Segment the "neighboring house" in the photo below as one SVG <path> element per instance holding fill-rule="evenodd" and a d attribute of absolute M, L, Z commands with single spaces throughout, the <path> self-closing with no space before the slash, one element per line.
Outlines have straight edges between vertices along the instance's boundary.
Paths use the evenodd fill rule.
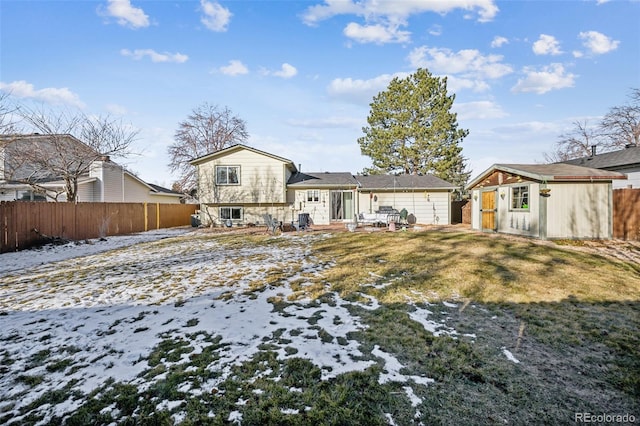
<path fill-rule="evenodd" d="M 613 181 L 613 189 L 628 188 L 640 188 L 640 146 L 630 145 L 623 149 L 616 151 L 599 154 L 595 154 L 590 156 L 566 161 L 562 163 L 620 172 L 627 175 L 628 181 Z"/>
<path fill-rule="evenodd" d="M 370 213 L 384 207 L 391 207 L 398 211 L 404 208 L 411 214 L 416 223 L 427 224 L 435 223 L 450 224 L 450 194 L 455 188 L 452 184 L 431 176 L 393 176 L 389 175 L 355 176 L 348 172 L 301 172 L 292 161 L 245 145 L 236 145 L 193 160 L 191 164 L 197 168 L 198 190 L 201 206 L 201 222 L 207 224 L 264 224 L 264 215 L 268 214 L 285 223 L 298 221 L 299 214 L 307 214 L 314 224 L 323 225 L 339 222 L 351 222 L 361 213 Z"/>
<path fill-rule="evenodd" d="M 489 232 L 498 232 L 542 238 L 596 238 L 607 239 L 612 238 L 612 182 L 627 179 L 623 173 L 566 164 L 496 164 L 482 173 L 468 184 L 471 194 L 471 228 Z"/>
<path fill-rule="evenodd" d="M 93 157 L 87 157 L 87 169 L 78 179 L 77 202 L 144 202 L 170 204 L 179 203 L 184 195 L 158 186 L 149 184 L 106 157 L 97 154 Z M 16 135 L 0 136 L 0 201 L 53 201 L 58 193 L 57 201 L 66 201 L 64 190 L 65 182 L 58 177 L 39 171 L 37 164 L 22 161 L 18 163 L 15 151 L 25 144 L 38 144 L 39 149 L 45 149 L 49 135 Z M 71 135 L 54 135 L 69 146 L 69 157 L 60 161 L 72 161 L 74 153 L 81 149 L 84 155 L 89 148 L 83 143 Z M 37 182 L 38 190 L 28 183 Z"/>

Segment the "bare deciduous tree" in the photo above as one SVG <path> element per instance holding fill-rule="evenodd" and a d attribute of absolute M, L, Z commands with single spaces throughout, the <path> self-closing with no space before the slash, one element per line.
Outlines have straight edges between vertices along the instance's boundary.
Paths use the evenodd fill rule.
<path fill-rule="evenodd" d="M 622 148 L 626 146 L 640 146 L 640 89 L 631 89 L 630 102 L 622 106 L 613 107 L 602 119 L 597 126 L 590 126 L 586 121 L 575 121 L 571 131 L 560 136 L 553 152 L 543 154 L 546 162 L 560 162 L 591 155 L 593 146 L 596 146 L 599 152 L 606 152 Z"/>
<path fill-rule="evenodd" d="M 628 145 L 636 146 L 640 146 L 640 89 L 631 89 L 631 94 L 629 95 L 630 101 L 626 105 L 614 107 L 605 115 L 600 125 L 602 133 L 606 136 L 609 149 L 623 148 Z"/>
<path fill-rule="evenodd" d="M 14 134 L 19 132 L 19 128 L 16 122 L 16 115 L 19 108 L 10 102 L 9 95 L 8 93 L 0 93 L 0 135 Z"/>
<path fill-rule="evenodd" d="M 64 193 L 68 202 L 77 201 L 79 179 L 88 173 L 93 162 L 106 157 L 123 158 L 132 154 L 131 147 L 137 136 L 138 131 L 109 116 L 89 116 L 83 113 L 57 112 L 42 109 L 36 110 L 20 108 L 19 113 L 31 134 L 22 136 L 18 135 L 7 139 L 5 145 L 5 173 L 11 180 L 29 185 L 36 191 L 45 193 L 56 201 Z M 65 187 L 61 190 L 57 190 L 45 183 L 62 179 Z"/>
<path fill-rule="evenodd" d="M 555 151 L 543 154 L 546 161 L 550 163 L 566 161 L 572 159 L 588 156 L 592 154 L 592 146 L 602 146 L 602 135 L 597 127 L 589 126 L 588 120 L 582 121 L 574 121 L 572 130 L 559 136 L 558 140 L 555 145 Z"/>
<path fill-rule="evenodd" d="M 175 143 L 170 146 L 168 150 L 170 161 L 169 165 L 172 172 L 179 172 L 179 178 L 174 187 L 179 187 L 184 192 L 189 192 L 196 187 L 195 169 L 189 162 L 194 159 L 236 144 L 244 144 L 248 138 L 245 121 L 234 115 L 231 110 L 226 107 L 221 109 L 217 106 L 204 103 L 193 110 L 186 120 L 180 123 L 174 137 Z"/>

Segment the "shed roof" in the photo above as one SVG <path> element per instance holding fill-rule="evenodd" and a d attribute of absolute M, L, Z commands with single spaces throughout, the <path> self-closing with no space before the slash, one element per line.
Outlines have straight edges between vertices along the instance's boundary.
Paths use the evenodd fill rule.
<path fill-rule="evenodd" d="M 618 172 L 580 166 L 562 163 L 554 164 L 495 164 L 471 181 L 467 186 L 469 188 L 475 187 L 488 175 L 497 170 L 503 171 L 540 181 L 545 181 L 549 182 L 554 181 L 606 181 L 616 179 L 627 179 L 626 175 Z"/>
<path fill-rule="evenodd" d="M 314 172 L 306 173 L 298 172 L 291 176 L 287 184 L 288 186 L 299 187 L 307 187 L 311 186 L 316 187 L 354 187 L 359 184 L 350 172 Z"/>
<path fill-rule="evenodd" d="M 405 174 L 401 175 L 358 175 L 356 178 L 360 184 L 361 188 L 367 190 L 390 190 L 394 189 L 398 190 L 415 189 L 421 190 L 436 189 L 457 189 L 455 185 L 432 175 L 412 175 Z"/>
<path fill-rule="evenodd" d="M 569 160 L 562 163 L 601 169 L 617 170 L 640 165 L 640 146 L 630 146 L 630 147 L 620 150 Z"/>

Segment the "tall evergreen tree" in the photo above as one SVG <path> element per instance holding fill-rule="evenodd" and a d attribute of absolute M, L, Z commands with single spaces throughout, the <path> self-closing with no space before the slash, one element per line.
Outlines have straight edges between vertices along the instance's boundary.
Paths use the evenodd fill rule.
<path fill-rule="evenodd" d="M 369 126 L 363 128 L 364 136 L 358 139 L 362 154 L 372 158 L 373 167 L 365 171 L 371 173 L 379 173 L 432 174 L 460 186 L 464 185 L 469 177 L 460 143 L 469 134 L 468 130 L 458 128 L 457 115 L 450 111 L 456 95 L 447 95 L 447 78 L 434 77 L 427 69 L 420 69 L 403 79 L 395 78 L 391 81 L 386 91 L 381 92 L 372 99 L 370 114 L 367 119 Z"/>

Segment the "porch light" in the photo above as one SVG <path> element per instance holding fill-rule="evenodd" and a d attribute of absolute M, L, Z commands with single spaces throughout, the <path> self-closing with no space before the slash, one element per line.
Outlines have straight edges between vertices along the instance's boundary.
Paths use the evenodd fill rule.
<path fill-rule="evenodd" d="M 545 197 L 549 197 L 551 189 L 547 187 L 547 181 L 545 180 L 543 180 L 541 184 L 539 192 L 541 196 Z"/>

